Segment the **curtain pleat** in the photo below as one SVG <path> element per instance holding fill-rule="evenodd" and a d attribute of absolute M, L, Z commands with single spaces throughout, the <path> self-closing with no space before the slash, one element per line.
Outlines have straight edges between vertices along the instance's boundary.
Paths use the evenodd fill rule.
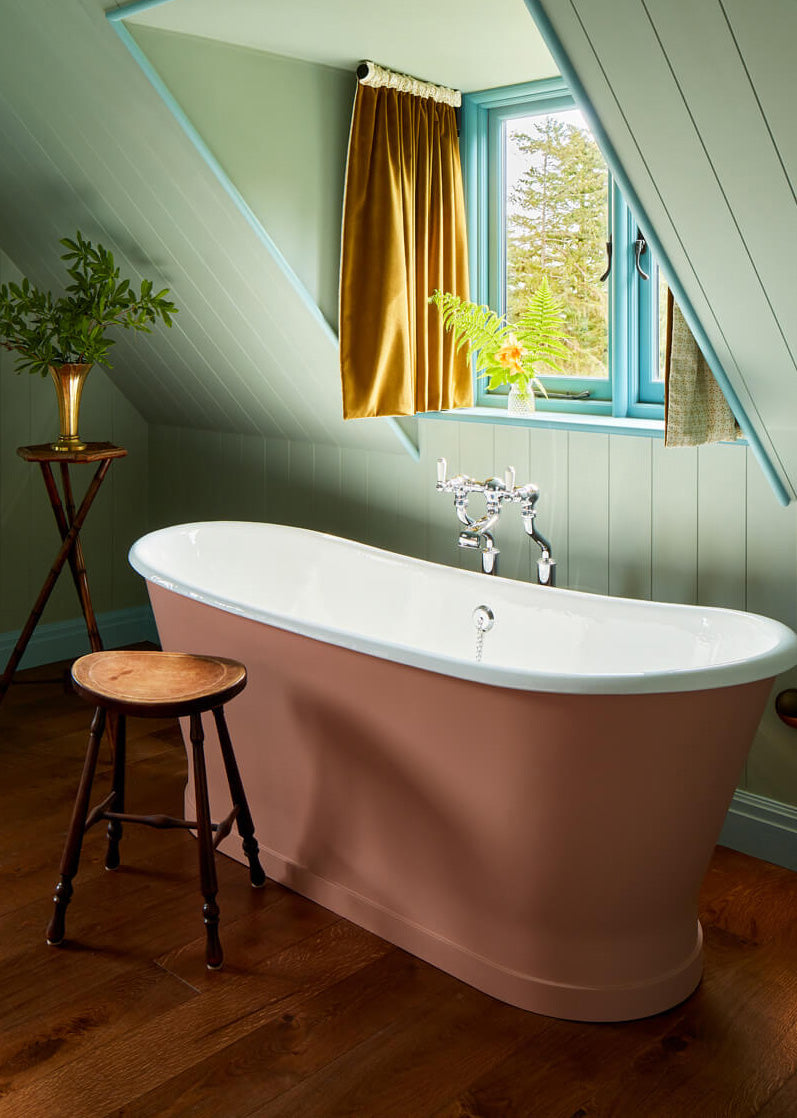
<path fill-rule="evenodd" d="M 694 446 L 723 441 L 733 441 L 740 437 L 742 432 L 694 337 L 670 291 L 668 291 L 667 324 L 667 342 L 665 366 L 665 446 Z"/>
<path fill-rule="evenodd" d="M 358 84 L 350 139 L 343 215 L 339 329 L 344 418 L 405 415 L 469 406 L 473 403 L 471 368 L 464 350 L 457 354 L 451 335 L 443 330 L 441 317 L 427 301 L 436 288 L 468 297 L 467 247 L 464 202 L 455 113 L 453 106 L 391 88 Z"/>

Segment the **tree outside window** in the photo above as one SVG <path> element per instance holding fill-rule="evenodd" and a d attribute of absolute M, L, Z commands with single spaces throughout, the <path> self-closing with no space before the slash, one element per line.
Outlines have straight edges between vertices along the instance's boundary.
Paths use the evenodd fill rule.
<path fill-rule="evenodd" d="M 506 217 L 506 312 L 510 321 L 516 321 L 544 274 L 554 295 L 561 301 L 570 341 L 570 356 L 565 368 L 568 375 L 581 377 L 608 376 L 608 290 L 599 280 L 607 265 L 606 245 L 609 235 L 609 184 L 607 166 L 580 113 L 574 111 L 508 120 L 505 139 L 506 177 L 505 213 Z"/>

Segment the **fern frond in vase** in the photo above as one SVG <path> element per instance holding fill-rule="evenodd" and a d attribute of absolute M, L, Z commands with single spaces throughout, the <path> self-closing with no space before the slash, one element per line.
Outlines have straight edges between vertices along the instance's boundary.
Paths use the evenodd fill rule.
<path fill-rule="evenodd" d="M 536 365 L 546 363 L 554 372 L 562 372 L 557 362 L 565 358 L 567 350 L 560 303 L 551 294 L 547 281 L 544 276 L 516 326 L 512 326 L 488 307 L 463 300 L 453 294 L 436 290 L 429 300 L 440 309 L 444 328 L 452 332 L 458 350 L 467 344 L 479 378 L 486 379 L 489 391 L 507 384 L 533 405 L 534 390 L 547 395 L 544 386 L 537 376 Z"/>
<path fill-rule="evenodd" d="M 519 318 L 516 329 L 518 340 L 525 351 L 527 363 L 533 367 L 538 363 L 546 364 L 553 371 L 561 373 L 562 369 L 558 363 L 567 357 L 568 349 L 565 343 L 566 336 L 563 329 L 562 303 L 552 295 L 546 277 L 543 277 L 540 284 L 533 293 L 526 308 Z"/>

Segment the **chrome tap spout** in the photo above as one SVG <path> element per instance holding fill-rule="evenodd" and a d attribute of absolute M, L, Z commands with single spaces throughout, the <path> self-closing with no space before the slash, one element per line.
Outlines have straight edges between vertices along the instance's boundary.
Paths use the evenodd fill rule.
<path fill-rule="evenodd" d="M 468 549 L 479 550 L 481 557 L 482 571 L 486 574 L 495 576 L 498 572 L 498 558 L 501 552 L 495 545 L 494 539 L 489 531 L 463 530 L 459 535 L 457 543 L 459 547 Z"/>
<path fill-rule="evenodd" d="M 548 540 L 538 532 L 535 525 L 536 511 L 536 502 L 539 496 L 539 491 L 533 486 L 534 491 L 525 496 L 521 503 L 521 517 L 524 528 L 527 534 L 539 548 L 541 553 L 537 563 L 537 581 L 539 585 L 555 586 L 556 570 L 556 563 L 552 556 L 552 547 Z"/>

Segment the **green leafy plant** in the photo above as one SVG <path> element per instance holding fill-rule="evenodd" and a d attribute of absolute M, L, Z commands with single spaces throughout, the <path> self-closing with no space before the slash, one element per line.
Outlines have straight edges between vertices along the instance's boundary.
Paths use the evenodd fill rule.
<path fill-rule="evenodd" d="M 568 355 L 567 335 L 564 329 L 561 304 L 551 293 L 547 280 L 543 277 L 516 324 L 512 325 L 488 307 L 463 300 L 455 295 L 437 290 L 428 300 L 439 308 L 445 328 L 453 333 L 458 350 L 466 345 L 470 354 L 474 356 L 477 376 L 487 379 L 490 390 L 505 385 L 516 385 L 523 395 L 530 395 L 536 390 L 547 396 L 545 389 L 538 377 L 538 366 L 545 365 L 554 372 L 562 372 L 559 362 Z"/>
<path fill-rule="evenodd" d="M 71 280 L 62 296 L 54 299 L 50 292 L 43 292 L 25 279 L 0 286 L 0 345 L 18 354 L 16 369 L 46 376 L 50 365 L 75 364 L 99 364 L 110 368 L 109 351 L 115 340 L 105 332 L 114 327 L 146 332 L 159 320 L 170 326 L 178 308 L 168 299 L 168 288 L 154 294 L 152 281 L 143 279 L 137 294 L 128 279 L 122 279 L 111 252 L 100 245 L 95 246 L 78 231 L 74 240 L 66 238 L 59 242 L 68 250 L 60 258 L 71 263 L 66 270 Z"/>

